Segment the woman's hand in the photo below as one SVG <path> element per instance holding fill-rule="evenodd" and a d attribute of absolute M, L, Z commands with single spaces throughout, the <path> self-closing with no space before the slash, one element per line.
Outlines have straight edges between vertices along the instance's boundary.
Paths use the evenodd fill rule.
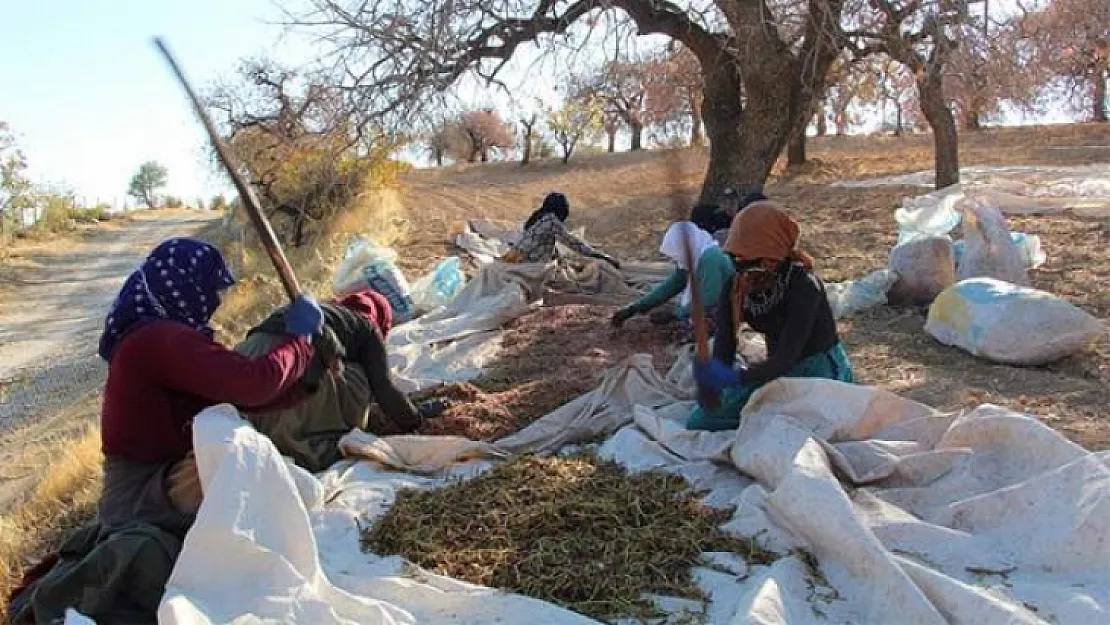
<path fill-rule="evenodd" d="M 637 314 L 637 311 L 633 307 L 629 306 L 616 311 L 612 316 L 610 321 L 612 326 L 619 329 L 623 326 L 623 324 Z"/>
<path fill-rule="evenodd" d="M 319 332 L 323 325 L 323 313 L 320 307 L 310 295 L 301 295 L 287 308 L 284 315 L 286 333 L 296 336 L 310 337 Z"/>
<path fill-rule="evenodd" d="M 743 378 L 741 371 L 734 369 L 715 359 L 704 361 L 694 360 L 694 376 L 699 388 L 714 392 L 718 392 L 726 388 L 742 386 Z"/>

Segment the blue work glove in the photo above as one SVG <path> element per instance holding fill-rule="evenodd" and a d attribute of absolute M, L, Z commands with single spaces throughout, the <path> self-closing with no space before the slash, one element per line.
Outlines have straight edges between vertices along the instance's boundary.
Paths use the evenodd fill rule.
<path fill-rule="evenodd" d="M 430 419 L 440 416 L 446 409 L 450 407 L 450 403 L 443 399 L 432 399 L 421 403 L 416 406 L 418 412 L 422 419 Z"/>
<path fill-rule="evenodd" d="M 694 375 L 699 388 L 711 391 L 718 392 L 726 388 L 740 386 L 743 381 L 741 372 L 727 365 L 716 359 L 710 359 L 708 362 L 694 361 Z"/>
<path fill-rule="evenodd" d="M 320 307 L 310 295 L 301 295 L 286 309 L 284 316 L 286 333 L 296 336 L 310 337 L 320 331 L 323 326 L 323 313 Z"/>

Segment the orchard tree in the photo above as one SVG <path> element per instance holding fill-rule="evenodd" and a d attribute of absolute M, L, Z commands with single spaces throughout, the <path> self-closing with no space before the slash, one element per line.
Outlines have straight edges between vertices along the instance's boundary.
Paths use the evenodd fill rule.
<path fill-rule="evenodd" d="M 1003 104 L 1010 104 L 1025 110 L 1033 110 L 1041 87 L 1046 81 L 1044 67 L 1033 58 L 1024 42 L 1017 20 L 1009 19 L 997 21 L 983 17 L 980 27 L 964 29 L 965 36 L 950 60 L 945 75 L 945 89 L 959 116 L 961 129 L 972 131 L 979 130 L 984 122 L 1001 114 Z"/>
<path fill-rule="evenodd" d="M 607 62 L 587 79 L 582 87 L 589 95 L 602 103 L 607 115 L 616 117 L 627 126 L 630 136 L 630 150 L 635 151 L 641 150 L 643 146 L 643 137 L 647 114 L 645 109 L 646 99 L 647 66 L 644 62 L 632 59 L 620 59 Z M 615 139 L 615 133 L 609 133 L 610 138 Z"/>
<path fill-rule="evenodd" d="M 1108 82 L 1110 78 L 1110 3 L 1105 0 L 1054 0 L 1041 9 L 1027 14 L 1021 22 L 1020 27 L 1025 37 L 1035 45 L 1035 65 L 1047 69 L 1064 82 L 1076 103 L 1090 111 L 1091 120 L 1098 122 L 1108 122 Z"/>
<path fill-rule="evenodd" d="M 784 148 L 791 132 L 810 116 L 812 100 L 820 93 L 828 70 L 845 42 L 841 15 L 863 0 L 712 0 L 692 4 L 666 0 L 362 0 L 308 0 L 309 11 L 291 17 L 289 22 L 315 31 L 330 48 L 324 51 L 336 72 L 332 79 L 346 93 L 349 109 L 372 119 L 403 119 L 425 100 L 428 93 L 447 89 L 466 74 L 475 74 L 493 82 L 522 45 L 534 42 L 550 53 L 581 44 L 601 13 L 617 12 L 632 22 L 640 35 L 662 35 L 682 43 L 698 60 L 704 85 L 702 115 L 711 150 L 700 201 L 721 201 L 727 188 L 762 185 Z"/>
<path fill-rule="evenodd" d="M 522 131 L 521 141 L 522 145 L 521 166 L 527 166 L 531 161 L 536 129 L 539 118 L 539 114 L 534 110 L 520 116 L 518 119 Z"/>
<path fill-rule="evenodd" d="M 464 113 L 459 120 L 458 126 L 467 142 L 468 146 L 467 162 L 473 163 L 479 160 L 484 163 L 489 161 L 490 151 L 503 151 L 515 147 L 516 143 L 512 126 L 504 121 L 498 113 L 491 108 Z"/>
<path fill-rule="evenodd" d="M 168 182 L 168 171 L 164 166 L 154 161 L 149 161 L 142 164 L 130 182 L 128 194 L 149 208 L 154 208 L 156 204 L 156 195 L 158 191 L 166 186 Z"/>
<path fill-rule="evenodd" d="M 445 158 L 449 157 L 456 161 L 463 161 L 469 154 L 469 139 L 465 136 L 457 119 L 440 118 L 424 136 L 428 154 L 434 161 L 438 167 L 443 167 Z"/>
<path fill-rule="evenodd" d="M 694 146 L 704 146 L 702 111 L 704 96 L 704 86 L 700 64 L 696 56 L 687 48 L 675 42 L 670 48 L 646 63 L 646 107 L 649 120 L 653 125 L 686 127 L 689 133 L 689 145 Z"/>
<path fill-rule="evenodd" d="M 881 75 L 877 70 L 874 57 L 858 61 L 847 55 L 841 55 L 830 71 L 827 82 L 826 97 L 823 104 L 832 120 L 836 136 L 845 136 L 850 126 L 856 123 L 855 109 L 860 103 L 877 101 L 876 94 Z"/>
<path fill-rule="evenodd" d="M 860 28 L 855 33 L 860 41 L 857 53 L 862 56 L 881 52 L 906 67 L 913 76 L 922 112 L 932 129 L 934 140 L 935 184 L 938 189 L 959 183 L 959 158 L 957 126 L 944 89 L 946 67 L 957 50 L 960 41 L 967 36 L 966 27 L 970 22 L 967 0 L 868 0 L 872 13 L 862 16 Z"/>
<path fill-rule="evenodd" d="M 271 60 L 259 59 L 243 61 L 234 80 L 217 86 L 207 98 L 209 107 L 221 113 L 228 128 L 227 142 L 242 164 L 268 215 L 285 217 L 288 224 L 274 223 L 294 247 L 305 245 L 311 224 L 322 222 L 357 195 L 376 164 L 385 160 L 396 144 L 368 120 L 351 116 L 342 93 L 320 74 L 289 69 Z"/>
<path fill-rule="evenodd" d="M 562 162 L 566 165 L 581 141 L 591 139 L 601 130 L 604 116 L 602 103 L 594 98 L 579 98 L 567 99 L 559 109 L 549 111 L 547 117 L 548 128 L 562 152 Z"/>

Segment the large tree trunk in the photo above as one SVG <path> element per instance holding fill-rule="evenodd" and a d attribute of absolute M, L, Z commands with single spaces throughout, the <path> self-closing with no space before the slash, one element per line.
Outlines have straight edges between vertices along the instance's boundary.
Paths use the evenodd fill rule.
<path fill-rule="evenodd" d="M 775 162 L 785 146 L 795 123 L 787 105 L 772 104 L 773 95 L 752 90 L 747 110 L 742 105 L 742 90 L 739 68 L 729 63 L 720 63 L 705 75 L 703 117 L 709 144 L 709 161 L 699 201 L 703 203 L 722 204 L 726 198 L 724 192 L 727 187 L 739 187 L 740 191 L 763 186 Z"/>
<path fill-rule="evenodd" d="M 823 137 L 827 135 L 828 129 L 826 111 L 825 107 L 823 105 L 819 107 L 819 111 L 816 117 L 816 136 Z"/>
<path fill-rule="evenodd" d="M 436 148 L 434 151 L 434 157 L 437 167 L 442 167 L 444 158 L 444 150 L 441 148 Z"/>
<path fill-rule="evenodd" d="M 616 150 L 616 139 L 617 131 L 614 129 L 610 129 L 606 131 L 607 133 L 607 149 L 608 153 L 614 153 Z"/>
<path fill-rule="evenodd" d="M 941 189 L 959 183 L 959 147 L 957 126 L 953 115 L 944 97 L 941 77 L 939 73 L 929 72 L 919 78 L 917 84 L 922 110 L 932 130 L 934 138 L 936 189 Z"/>
<path fill-rule="evenodd" d="M 630 122 L 629 126 L 630 126 L 631 139 L 630 144 L 630 150 L 635 151 L 642 150 L 642 137 L 644 130 L 643 122 Z"/>
<path fill-rule="evenodd" d="M 483 146 L 483 147 L 480 153 L 482 163 L 489 163 L 489 150 L 488 146 Z"/>
<path fill-rule="evenodd" d="M 1093 118 L 1095 122 L 1108 122 L 1107 99 L 1107 76 L 1105 72 L 1099 72 L 1096 76 L 1094 81 L 1093 108 Z"/>

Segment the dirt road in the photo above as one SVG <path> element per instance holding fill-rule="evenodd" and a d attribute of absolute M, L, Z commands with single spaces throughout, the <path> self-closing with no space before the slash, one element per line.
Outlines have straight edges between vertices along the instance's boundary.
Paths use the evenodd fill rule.
<path fill-rule="evenodd" d="M 123 280 L 138 264 L 153 245 L 166 237 L 192 235 L 217 218 L 219 214 L 178 211 L 145 214 L 135 220 L 111 225 L 92 232 L 82 240 L 65 243 L 66 248 L 27 254 L 27 266 L 21 267 L 11 287 L 0 299 L 0 434 L 35 416 L 49 414 L 73 402 L 102 384 L 107 369 L 95 353 L 103 317 Z"/>

